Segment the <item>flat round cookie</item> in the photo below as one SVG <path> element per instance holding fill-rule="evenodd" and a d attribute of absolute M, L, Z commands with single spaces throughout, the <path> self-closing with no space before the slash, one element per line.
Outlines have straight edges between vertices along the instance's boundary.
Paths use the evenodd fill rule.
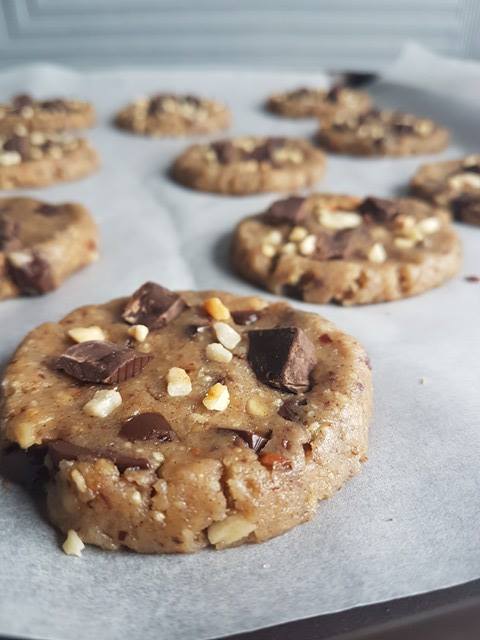
<path fill-rule="evenodd" d="M 97 154 L 86 139 L 73 137 L 64 133 L 52 133 L 32 132 L 24 135 L 14 134 L 0 139 L 0 189 L 6 190 L 27 187 L 38 187 L 47 186 L 58 182 L 69 181 L 79 179 L 95 171 L 99 165 L 99 159 Z"/>
<path fill-rule="evenodd" d="M 172 177 L 180 183 L 195 190 L 235 195 L 245 195 L 255 193 L 274 191 L 291 191 L 312 185 L 322 178 L 325 168 L 325 155 L 304 139 L 277 137 L 255 137 L 251 136 L 216 141 L 211 143 L 191 146 L 177 158 L 172 168 Z"/>
<path fill-rule="evenodd" d="M 22 295 L 33 295 L 42 294 L 55 289 L 71 274 L 98 258 L 98 233 L 97 228 L 89 212 L 82 205 L 69 203 L 59 204 L 49 204 L 29 198 L 13 197 L 15 198 L 0 198 L 0 300 Z"/>
<path fill-rule="evenodd" d="M 439 152 L 447 147 L 449 140 L 449 134 L 448 130 L 429 119 L 395 111 L 384 111 L 372 110 L 364 114 L 356 115 L 341 112 L 327 121 L 322 121 L 322 126 L 316 137 L 318 143 L 323 147 L 334 152 L 365 156 L 401 156 Z"/>
<path fill-rule="evenodd" d="M 392 200 L 369 197 L 364 199 L 347 195 L 314 194 L 306 198 L 294 197 L 274 202 L 265 213 L 243 219 L 236 228 L 232 243 L 231 252 L 233 267 L 246 279 L 262 286 L 276 294 L 287 295 L 309 302 L 322 303 L 334 302 L 344 305 L 363 304 L 394 300 L 418 294 L 440 284 L 455 274 L 459 268 L 461 260 L 460 242 L 451 224 L 448 212 L 411 198 Z"/>
<path fill-rule="evenodd" d="M 350 478 L 359 472 L 366 455 L 372 391 L 369 361 L 360 345 L 320 316 L 295 310 L 285 303 L 268 304 L 255 297 L 239 297 L 218 291 L 174 293 L 154 283 L 146 283 L 129 298 L 78 309 L 59 322 L 45 324 L 32 331 L 18 348 L 4 375 L 3 438 L 36 455 L 42 451 L 51 476 L 47 484 L 48 513 L 53 523 L 68 535 L 64 549 L 73 553 L 85 542 L 113 550 L 125 547 L 141 552 L 193 552 L 209 545 L 220 549 L 245 542 L 262 542 L 312 518 L 318 501 L 332 496 Z M 35 409 L 30 403 L 34 393 Z"/>
<path fill-rule="evenodd" d="M 95 110 L 90 103 L 78 100 L 61 98 L 53 98 L 42 100 L 38 100 L 27 94 L 21 94 L 13 97 L 9 103 L 0 104 L 0 136 L 16 133 L 23 135 L 28 131 L 44 132 L 44 133 L 77 129 L 82 129 L 90 127 L 95 123 Z"/>
<path fill-rule="evenodd" d="M 190 95 L 186 95 L 162 93 L 138 100 L 128 105 L 119 112 L 115 119 L 115 124 L 119 127 L 135 133 L 151 136 L 165 137 L 184 136 L 214 132 L 227 128 L 230 124 L 231 118 L 229 109 L 219 102 Z"/>
<path fill-rule="evenodd" d="M 316 117 L 320 118 L 332 116 L 339 112 L 362 113 L 369 111 L 372 107 L 372 100 L 368 94 L 342 85 L 335 85 L 328 89 L 301 87 L 291 91 L 274 94 L 267 101 L 267 109 L 278 115 L 294 118 Z"/>
<path fill-rule="evenodd" d="M 457 220 L 480 226 L 480 155 L 470 155 L 464 158 L 425 165 L 421 166 L 414 176 L 411 181 L 411 190 L 413 194 L 425 199 L 433 204 L 447 208 Z"/>

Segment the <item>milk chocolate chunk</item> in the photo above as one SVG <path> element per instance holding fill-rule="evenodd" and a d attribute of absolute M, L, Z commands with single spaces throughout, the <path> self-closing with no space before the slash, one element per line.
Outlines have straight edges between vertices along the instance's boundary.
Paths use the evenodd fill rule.
<path fill-rule="evenodd" d="M 218 141 L 211 144 L 211 147 L 214 151 L 216 155 L 217 159 L 220 164 L 227 164 L 234 161 L 236 156 L 235 147 L 230 141 L 226 140 L 227 141 Z"/>
<path fill-rule="evenodd" d="M 358 209 L 359 213 L 375 222 L 384 223 L 393 220 L 398 213 L 398 208 L 395 202 L 391 200 L 374 197 L 368 197 L 363 200 Z"/>
<path fill-rule="evenodd" d="M 302 397 L 298 398 L 290 398 L 284 401 L 277 413 L 286 420 L 293 422 L 303 422 L 306 415 L 308 402 L 306 398 Z"/>
<path fill-rule="evenodd" d="M 131 348 L 120 346 L 107 341 L 87 341 L 74 345 L 69 348 L 57 359 L 56 368 L 81 381 L 107 384 L 120 383 L 139 374 L 151 359 L 151 355 L 140 353 Z"/>
<path fill-rule="evenodd" d="M 128 301 L 123 312 L 122 317 L 128 324 L 142 324 L 147 326 L 150 330 L 161 328 L 173 320 L 185 309 L 186 305 L 179 295 L 153 282 L 147 282 L 138 289 L 134 293 Z"/>
<path fill-rule="evenodd" d="M 162 414 L 153 412 L 148 412 L 135 415 L 122 424 L 119 435 L 131 441 L 146 440 L 155 440 L 161 442 L 169 442 L 176 439 L 176 434 L 171 428 L 169 423 Z"/>
<path fill-rule="evenodd" d="M 315 349 L 312 343 L 303 330 L 297 327 L 286 327 L 264 330 L 248 331 L 249 347 L 247 356 L 249 363 L 258 379 L 271 387 L 295 393 L 306 391 L 310 386 L 309 376 L 316 364 Z"/>
<path fill-rule="evenodd" d="M 291 197 L 274 202 L 265 213 L 265 221 L 271 224 L 276 224 L 287 223 L 293 225 L 301 223 L 306 218 L 306 212 L 305 208 L 306 198 L 295 196 L 291 196 Z"/>
<path fill-rule="evenodd" d="M 259 317 L 259 313 L 255 311 L 251 310 L 240 310 L 236 311 L 232 311 L 231 314 L 233 320 L 235 324 L 244 326 L 252 324 L 256 322 Z"/>
<path fill-rule="evenodd" d="M 267 138 L 267 140 L 261 144 L 255 147 L 252 151 L 248 153 L 248 158 L 254 160 L 258 162 L 266 162 L 271 161 L 274 151 L 284 146 L 285 142 L 285 138 L 277 137 L 273 137 L 271 138 Z"/>
<path fill-rule="evenodd" d="M 105 458 L 111 460 L 121 472 L 128 468 L 136 468 L 145 469 L 149 468 L 149 461 L 145 458 L 139 458 L 125 454 L 106 449 L 93 449 L 81 446 L 62 440 L 55 440 L 48 443 L 48 451 L 51 460 L 54 467 L 58 467 L 61 460 L 84 460 Z"/>
<path fill-rule="evenodd" d="M 10 276 L 14 282 L 22 292 L 27 295 L 35 295 L 45 293 L 51 291 L 56 288 L 49 263 L 37 253 L 33 252 L 30 257 L 24 260 L 18 261 L 14 254 L 7 256 L 7 263 Z"/>

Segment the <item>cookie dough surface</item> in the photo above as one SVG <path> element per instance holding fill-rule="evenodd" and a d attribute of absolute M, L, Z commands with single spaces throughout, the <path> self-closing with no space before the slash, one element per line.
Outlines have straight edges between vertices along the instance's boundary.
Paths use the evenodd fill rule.
<path fill-rule="evenodd" d="M 394 111 L 380 111 L 375 109 L 360 115 L 341 113 L 322 123 L 321 129 L 317 134 L 317 140 L 320 145 L 331 151 L 355 155 L 374 156 L 378 155 L 399 156 L 434 153 L 442 150 L 447 147 L 449 140 L 449 131 L 428 118 L 420 118 L 411 114 L 402 113 Z"/>
<path fill-rule="evenodd" d="M 30 295 L 43 294 L 56 288 L 70 275 L 98 258 L 98 233 L 97 228 L 89 212 L 79 204 L 68 203 L 55 205 L 28 198 L 0 198 L 0 300 L 22 295 Z"/>
<path fill-rule="evenodd" d="M 231 252 L 233 267 L 245 278 L 277 294 L 288 295 L 308 302 L 319 303 L 333 302 L 345 305 L 362 304 L 393 300 L 415 295 L 440 284 L 457 273 L 461 260 L 460 242 L 451 224 L 448 212 L 411 198 L 387 200 L 372 197 L 364 199 L 347 195 L 315 194 L 307 198 L 293 197 L 276 202 L 265 213 L 246 218 L 238 224 L 233 238 Z"/>
<path fill-rule="evenodd" d="M 269 305 L 256 297 L 238 297 L 218 291 L 174 293 L 148 282 L 129 298 L 78 309 L 59 322 L 41 325 L 25 338 L 7 369 L 3 381 L 3 438 L 37 455 L 42 451 L 50 476 L 47 487 L 49 518 L 63 531 L 75 530 L 83 541 L 111 550 L 124 546 L 140 552 L 192 552 L 211 544 L 219 549 L 244 542 L 261 542 L 313 517 L 318 500 L 330 497 L 350 478 L 359 472 L 367 451 L 367 435 L 371 406 L 371 379 L 368 358 L 359 344 L 319 316 L 298 311 L 283 302 Z"/>
<path fill-rule="evenodd" d="M 75 180 L 83 177 L 95 171 L 99 165 L 99 159 L 97 153 L 90 145 L 86 139 L 73 137 L 64 133 L 44 133 L 36 131 L 20 135 L 16 134 L 0 139 L 0 189 L 5 190 L 26 187 L 41 187 L 60 182 Z"/>
<path fill-rule="evenodd" d="M 457 220 L 480 226 L 480 155 L 470 155 L 464 158 L 425 165 L 421 166 L 411 181 L 411 190 L 413 194 L 439 206 L 447 208 Z"/>
<path fill-rule="evenodd" d="M 339 111 L 351 113 L 363 113 L 369 111 L 372 107 L 372 100 L 367 93 L 339 85 L 335 85 L 328 89 L 301 87 L 294 90 L 272 95 L 267 102 L 267 109 L 279 115 L 294 118 L 334 116 Z"/>
<path fill-rule="evenodd" d="M 135 133 L 152 136 L 172 137 L 208 133 L 228 128 L 231 120 L 230 112 L 226 106 L 218 102 L 190 95 L 184 95 L 163 93 L 140 99 L 128 105 L 117 114 L 115 121 L 117 126 Z"/>
<path fill-rule="evenodd" d="M 91 127 L 95 122 L 95 112 L 93 106 L 87 102 L 73 99 L 57 98 L 38 100 L 27 94 L 22 94 L 13 97 L 9 103 L 0 104 L 0 135 L 6 135 L 16 133 L 23 135 L 28 132 L 53 132 L 65 130 L 81 129 Z"/>
<path fill-rule="evenodd" d="M 325 165 L 325 156 L 321 151 L 315 148 L 307 141 L 302 139 L 278 137 L 243 137 L 217 141 L 207 144 L 191 146 L 177 158 L 172 168 L 172 176 L 180 183 L 191 188 L 203 191 L 237 195 L 274 191 L 288 191 L 310 186 L 320 180 L 324 173 Z"/>

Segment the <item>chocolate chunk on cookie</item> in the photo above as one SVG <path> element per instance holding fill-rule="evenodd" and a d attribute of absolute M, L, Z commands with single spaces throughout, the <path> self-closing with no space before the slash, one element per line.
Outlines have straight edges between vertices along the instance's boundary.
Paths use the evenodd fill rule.
<path fill-rule="evenodd" d="M 298 224 L 302 222 L 305 217 L 305 206 L 306 198 L 297 196 L 291 196 L 285 199 L 276 201 L 266 210 L 265 217 L 266 221 L 271 224 L 280 223 L 285 223 Z"/>
<path fill-rule="evenodd" d="M 54 467 L 57 468 L 62 460 L 75 461 L 90 461 L 100 459 L 107 459 L 113 462 L 120 472 L 130 469 L 149 469 L 149 463 L 148 459 L 117 452 L 107 449 L 92 449 L 87 447 L 76 445 L 70 442 L 60 440 L 56 440 L 48 443 L 47 448 L 50 459 Z"/>
<path fill-rule="evenodd" d="M 332 116 L 339 112 L 358 113 L 364 113 L 371 109 L 373 100 L 364 92 L 352 89 L 342 84 L 332 85 L 329 89 L 301 87 L 294 90 L 275 94 L 270 97 L 267 102 L 267 109 L 278 115 L 294 118 L 300 118 L 313 117 L 320 118 Z"/>
<path fill-rule="evenodd" d="M 176 318 L 185 308 L 185 302 L 179 295 L 153 282 L 148 282 L 141 286 L 131 297 L 128 301 L 122 314 L 122 318 L 129 324 L 142 324 L 146 326 L 151 330 L 161 328 Z"/>
<path fill-rule="evenodd" d="M 314 194 L 303 199 L 300 220 L 296 215 L 271 216 L 271 211 L 283 211 L 284 201 L 271 205 L 266 212 L 246 218 L 237 225 L 231 245 L 231 258 L 234 269 L 248 280 L 261 285 L 276 294 L 286 295 L 308 302 L 324 303 L 331 302 L 347 305 L 393 300 L 417 294 L 442 283 L 457 272 L 461 259 L 460 241 L 450 223 L 450 216 L 444 209 L 410 198 L 387 199 L 370 196 L 365 198 L 328 194 Z M 460 206 L 474 206 L 469 202 L 462 202 Z"/>
<path fill-rule="evenodd" d="M 156 440 L 160 442 L 170 442 L 176 439 L 176 433 L 171 429 L 168 421 L 164 418 L 162 414 L 155 412 L 148 412 L 134 415 L 125 422 L 122 425 L 119 433 L 121 437 L 134 441 L 151 440 Z"/>

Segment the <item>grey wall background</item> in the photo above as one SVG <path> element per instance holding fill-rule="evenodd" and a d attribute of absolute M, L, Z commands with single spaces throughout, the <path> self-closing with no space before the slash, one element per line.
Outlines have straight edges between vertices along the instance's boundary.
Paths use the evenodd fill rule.
<path fill-rule="evenodd" d="M 337 68 L 378 69 L 395 57 L 405 39 L 413 39 L 437 51 L 460 57 L 480 58 L 480 0 L 13 0 L 0 0 L 0 66 L 44 60 L 81 66 L 123 64 L 152 64 L 157 65 L 267 67 L 291 69 Z"/>

